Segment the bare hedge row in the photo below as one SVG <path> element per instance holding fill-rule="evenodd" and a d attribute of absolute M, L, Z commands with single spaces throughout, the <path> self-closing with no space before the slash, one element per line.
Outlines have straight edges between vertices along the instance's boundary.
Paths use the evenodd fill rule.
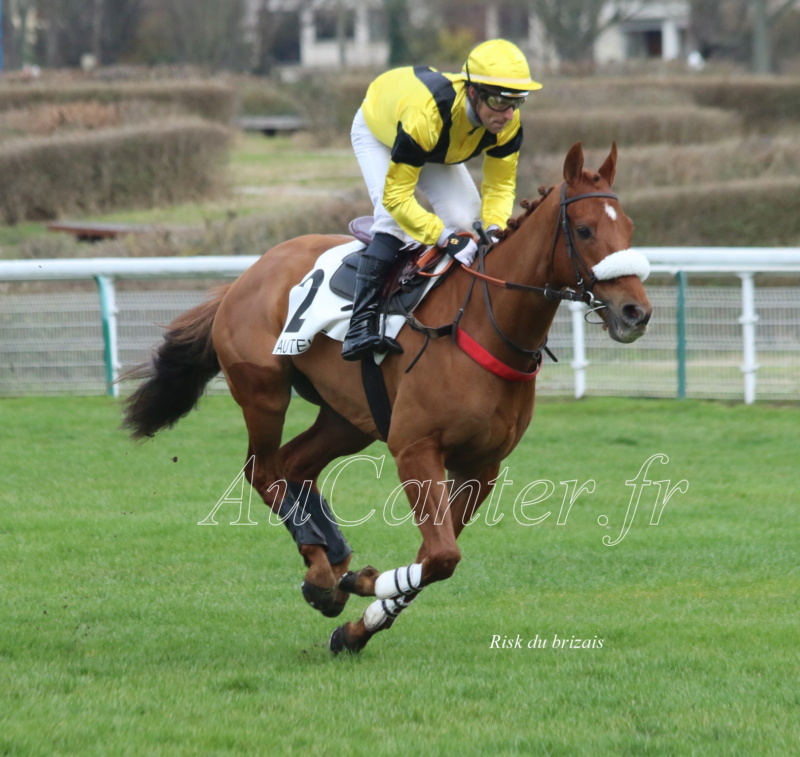
<path fill-rule="evenodd" d="M 110 84 L 88 83 L 55 86 L 39 85 L 9 85 L 0 87 L 0 111 L 29 108 L 44 104 L 53 105 L 81 102 L 91 102 L 105 104 L 118 104 L 128 102 L 149 102 L 172 109 L 176 114 L 191 114 L 206 119 L 226 124 L 230 123 L 236 112 L 237 100 L 234 90 L 218 82 L 202 81 L 167 82 L 126 82 Z"/>
<path fill-rule="evenodd" d="M 641 246 L 800 246 L 800 215 L 795 212 L 800 203 L 800 179 L 782 179 L 697 185 L 687 188 L 666 188 L 636 192 L 621 191 L 622 206 L 635 222 L 634 245 Z M 349 219 L 370 212 L 369 201 L 365 197 L 351 202 L 335 202 L 319 206 L 311 217 L 307 212 L 280 215 L 258 214 L 211 223 L 205 230 L 178 234 L 146 236 L 110 241 L 86 248 L 65 235 L 40 236 L 27 242 L 26 257 L 115 256 L 189 255 L 248 255 L 259 254 L 278 243 L 306 233 L 345 233 Z"/>
<path fill-rule="evenodd" d="M 783 177 L 719 183 L 708 182 L 691 186 L 632 191 L 620 187 L 620 199 L 625 210 L 635 223 L 634 243 L 639 246 L 800 246 L 800 178 Z M 234 221 L 205 249 L 197 249 L 202 254 L 257 254 L 279 242 L 305 233 L 346 233 L 348 219 L 372 212 L 365 191 L 364 196 L 347 203 L 335 202 L 319 207 L 313 215 L 299 213 L 275 219 L 264 216 L 250 216 Z"/>
<path fill-rule="evenodd" d="M 547 110 L 543 111 L 529 110 L 523 115 L 526 149 L 546 152 L 565 151 L 576 141 L 582 141 L 585 147 L 610 147 L 612 140 L 623 146 L 648 145 L 664 143 L 679 145 L 710 143 L 729 138 L 739 133 L 740 121 L 735 113 L 721 110 L 694 106 L 672 108 L 591 109 L 584 113 Z"/>
<path fill-rule="evenodd" d="M 700 75 L 679 77 L 622 78 L 592 77 L 581 79 L 544 77 L 544 89 L 532 95 L 523 112 L 528 138 L 540 140 L 543 149 L 560 149 L 579 139 L 588 145 L 601 145 L 614 138 L 626 145 L 671 141 L 677 144 L 704 143 L 732 136 L 743 128 L 750 132 L 771 133 L 775 128 L 800 121 L 800 78 L 746 77 L 727 78 Z M 280 92 L 311 125 L 316 138 L 321 142 L 344 138 L 371 80 L 371 74 L 354 74 L 340 76 L 315 75 L 284 86 L 265 81 L 262 97 L 269 100 L 271 110 L 280 99 Z M 257 109 L 268 107 L 250 94 L 243 99 Z"/>
<path fill-rule="evenodd" d="M 536 98 L 543 108 L 578 110 L 582 108 L 604 107 L 610 102 L 622 107 L 656 104 L 663 106 L 677 106 L 689 104 L 728 110 L 737 113 L 748 128 L 770 130 L 777 124 L 796 123 L 800 120 L 800 78 L 788 77 L 744 76 L 740 74 L 733 78 L 711 75 L 672 77 L 591 77 L 580 79 L 553 79 L 545 82 L 545 88 Z"/>
<path fill-rule="evenodd" d="M 619 140 L 619 156 L 615 186 L 625 193 L 650 188 L 673 186 L 689 186 L 746 179 L 772 178 L 800 176 L 800 140 L 789 137 L 750 137 L 745 139 L 729 138 L 713 143 L 684 145 L 658 144 L 630 146 Z M 559 182 L 566 151 L 546 153 L 539 151 L 535 136 L 527 139 L 520 158 L 518 185 L 521 191 L 532 193 L 542 184 Z M 586 167 L 597 169 L 608 154 L 609 142 L 586 151 Z M 481 166 L 470 164 L 470 169 L 477 172 Z"/>
<path fill-rule="evenodd" d="M 800 178 L 784 177 L 720 183 L 699 183 L 691 186 L 629 191 L 623 185 L 619 189 L 622 206 L 635 222 L 634 245 L 642 246 L 799 246 L 800 238 Z M 211 254 L 246 255 L 258 254 L 287 239 L 307 233 L 346 233 L 348 219 L 371 212 L 365 192 L 363 197 L 347 202 L 338 201 L 317 207 L 313 216 L 301 209 L 294 213 L 249 215 L 209 224 L 207 228 L 179 234 L 144 236 L 107 242 L 89 247 L 81 246 L 65 235 L 40 236 L 30 241 L 26 251 L 28 257 L 114 256 L 199 255 Z"/>
<path fill-rule="evenodd" d="M 747 129 L 769 133 L 774 127 L 789 123 L 796 124 L 800 121 L 800 78 L 749 77 L 732 80 L 716 78 L 681 79 L 679 86 L 688 91 L 696 102 L 704 105 L 736 111 L 742 118 Z M 673 86 L 668 82 L 661 86 Z"/>
<path fill-rule="evenodd" d="M 800 246 L 800 179 L 791 177 L 779 178 L 728 182 L 721 184 L 699 184 L 691 186 L 645 190 L 623 195 L 623 206 L 636 225 L 634 243 L 640 246 Z"/>
<path fill-rule="evenodd" d="M 23 220 L 50 220 L 71 212 L 84 214 L 121 208 L 146 207 L 204 198 L 215 190 L 223 169 L 230 138 L 230 131 L 221 125 L 198 119 L 177 119 L 159 124 L 76 134 L 70 136 L 10 141 L 0 145 L 0 215 L 5 223 L 16 223 Z"/>
<path fill-rule="evenodd" d="M 568 149 L 573 142 L 580 140 L 588 147 L 609 145 L 613 139 L 624 145 L 653 144 L 666 141 L 675 144 L 706 143 L 728 138 L 741 130 L 741 119 L 736 112 L 696 105 L 687 94 L 676 104 L 669 98 L 657 107 L 641 105 L 641 97 L 620 92 L 619 97 L 602 99 L 603 106 L 580 108 L 580 97 L 565 95 L 566 104 L 561 107 L 558 95 L 539 101 L 535 94 L 522 112 L 527 145 L 533 145 L 536 150 L 548 152 Z M 338 81 L 299 82 L 293 86 L 296 93 L 294 100 L 305 119 L 309 122 L 314 138 L 322 144 L 346 138 L 354 115 L 363 99 L 371 78 L 363 75 L 349 75 Z M 612 102 L 618 104 L 613 109 L 607 106 Z"/>

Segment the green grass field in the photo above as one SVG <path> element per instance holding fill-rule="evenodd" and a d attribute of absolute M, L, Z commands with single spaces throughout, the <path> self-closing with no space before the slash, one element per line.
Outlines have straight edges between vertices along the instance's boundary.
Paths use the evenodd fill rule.
<path fill-rule="evenodd" d="M 509 460 L 503 494 L 462 536 L 463 560 L 452 580 L 428 588 L 387 633 L 378 634 L 360 656 L 331 657 L 325 644 L 337 621 L 315 614 L 300 598 L 301 562 L 283 527 L 268 525 L 264 507 L 253 502 L 254 527 L 234 526 L 236 505 L 221 506 L 217 526 L 200 526 L 245 462 L 244 428 L 237 407 L 226 397 L 210 397 L 174 430 L 144 445 L 132 445 L 118 429 L 118 407 L 104 397 L 0 400 L 0 755 L 789 755 L 800 742 L 800 591 L 797 451 L 800 446 L 800 408 L 641 400 L 541 401 L 527 438 Z M 369 563 L 383 570 L 412 562 L 418 541 L 414 526 L 386 524 L 406 513 L 383 506 L 397 482 L 389 460 L 380 479 L 367 463 L 351 464 L 337 482 L 334 507 L 350 520 L 377 513 L 346 533 L 356 551 L 354 567 Z M 594 492 L 580 495 L 564 520 L 562 481 L 594 482 Z M 290 432 L 309 424 L 313 410 L 298 400 L 292 408 Z M 594 648 L 553 648 L 553 637 L 591 641 Z M 355 597 L 341 618 L 356 619 L 368 602 Z M 521 642 L 522 648 L 491 648 L 494 637 Z M 622 525 L 638 490 L 638 506 L 626 534 Z M 549 487 L 536 481 L 553 482 L 549 500 L 524 506 Z M 635 489 L 636 477 L 663 483 Z M 649 523 L 670 490 L 657 526 Z M 386 448 L 376 443 L 367 453 L 382 456 Z M 526 648 L 538 636 L 546 648 Z M 539 525 L 522 525 L 548 513 Z M 647 474 L 639 470 L 656 454 Z"/>

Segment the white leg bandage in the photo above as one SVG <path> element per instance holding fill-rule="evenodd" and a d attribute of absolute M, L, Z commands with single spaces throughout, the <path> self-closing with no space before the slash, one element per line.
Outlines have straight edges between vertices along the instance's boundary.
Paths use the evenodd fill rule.
<path fill-rule="evenodd" d="M 382 573 L 375 582 L 375 596 L 380 599 L 388 599 L 413 594 L 420 590 L 422 575 L 422 564 L 414 564 Z"/>
<path fill-rule="evenodd" d="M 368 606 L 363 616 L 364 624 L 369 631 L 374 632 L 390 627 L 400 612 L 408 606 L 416 596 L 416 593 L 406 597 L 400 597 L 396 599 L 389 599 L 377 600 Z"/>

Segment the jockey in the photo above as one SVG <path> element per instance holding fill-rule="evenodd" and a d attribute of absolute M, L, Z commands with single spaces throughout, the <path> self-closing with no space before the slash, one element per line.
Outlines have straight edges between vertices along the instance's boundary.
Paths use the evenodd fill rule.
<path fill-rule="evenodd" d="M 374 207 L 373 240 L 360 258 L 352 318 L 341 352 L 344 360 L 359 360 L 375 351 L 401 353 L 400 344 L 380 334 L 379 312 L 386 275 L 411 247 L 440 245 L 463 265 L 470 266 L 478 247 L 470 229 L 480 219 L 489 232 L 503 228 L 512 212 L 515 196 L 518 155 L 523 135 L 518 110 L 530 92 L 543 86 L 531 79 L 528 63 L 522 51 L 509 41 L 495 38 L 473 48 L 460 74 L 441 73 L 427 66 L 404 67 L 387 71 L 372 82 L 352 125 L 351 140 Z M 463 162 L 484 153 L 483 176 L 480 195 Z M 417 189 L 428 199 L 434 212 L 427 211 L 414 196 Z"/>

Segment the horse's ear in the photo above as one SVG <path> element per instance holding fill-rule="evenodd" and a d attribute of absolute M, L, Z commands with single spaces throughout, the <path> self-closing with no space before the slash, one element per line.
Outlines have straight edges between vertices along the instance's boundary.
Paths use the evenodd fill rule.
<path fill-rule="evenodd" d="M 584 157 L 581 142 L 576 142 L 570 149 L 566 157 L 564 165 L 563 173 L 565 181 L 569 184 L 573 184 L 579 180 L 582 176 Z"/>
<path fill-rule="evenodd" d="M 598 171 L 601 177 L 607 181 L 609 185 L 612 185 L 615 177 L 617 158 L 618 153 L 617 150 L 616 142 L 612 142 L 611 150 L 609 155 Z"/>

